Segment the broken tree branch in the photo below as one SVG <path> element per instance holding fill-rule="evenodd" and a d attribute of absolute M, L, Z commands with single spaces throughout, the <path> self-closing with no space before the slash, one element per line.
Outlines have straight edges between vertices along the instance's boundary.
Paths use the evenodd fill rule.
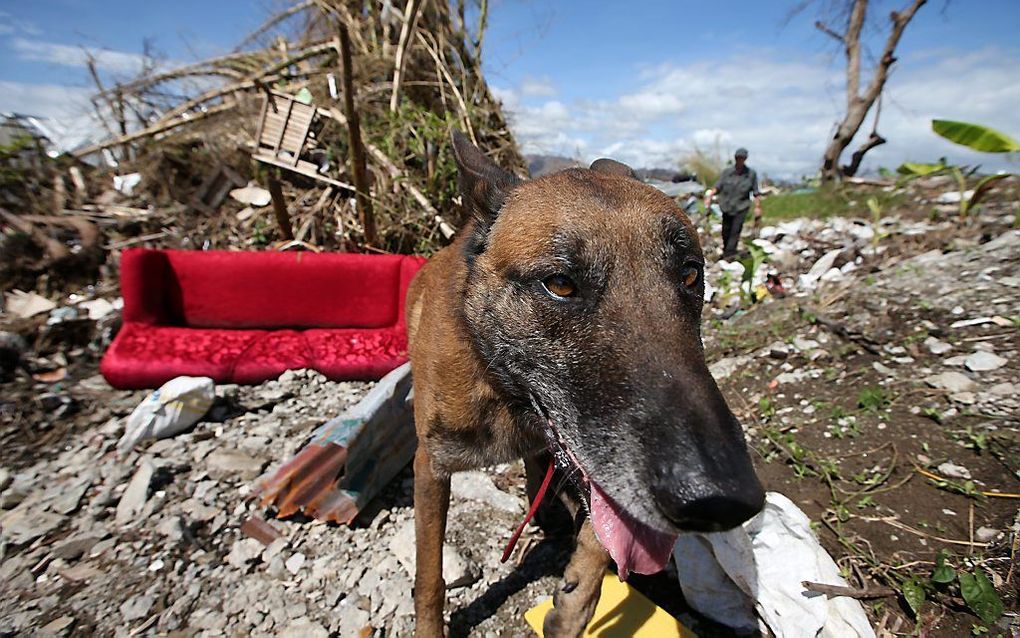
<path fill-rule="evenodd" d="M 168 122 L 160 122 L 138 131 L 78 150 L 73 153 L 74 157 L 81 158 L 111 147 L 154 136 L 174 129 L 178 127 L 211 117 L 232 109 L 237 106 L 236 102 L 231 101 L 212 107 L 205 111 Z"/>
<path fill-rule="evenodd" d="M 372 204 L 369 194 L 369 187 L 366 168 L 366 160 L 360 128 L 360 120 L 355 105 L 355 99 L 350 38 L 346 24 L 341 22 L 338 26 L 339 36 L 338 46 L 342 63 L 343 100 L 349 136 L 351 171 L 355 188 L 358 211 L 362 224 L 366 244 L 370 246 L 376 245 L 376 229 Z"/>
<path fill-rule="evenodd" d="M 820 583 L 809 581 L 803 581 L 802 585 L 806 590 L 824 594 L 829 598 L 843 596 L 858 599 L 864 599 L 881 598 L 896 595 L 896 590 L 888 587 L 858 588 Z"/>
<path fill-rule="evenodd" d="M 234 50 L 239 51 L 246 46 L 288 18 L 315 5 L 315 0 L 305 0 L 271 16 L 258 28 L 242 40 Z"/>
<path fill-rule="evenodd" d="M 420 31 L 416 34 L 419 40 L 434 61 L 439 71 L 448 84 L 456 99 L 460 108 L 461 118 L 461 123 L 465 128 L 470 139 L 476 146 L 478 143 L 471 124 L 467 105 L 461 92 L 458 88 L 446 65 L 440 58 L 436 50 L 438 43 L 435 49 Z"/>
<path fill-rule="evenodd" d="M 406 6 L 394 62 L 393 85 L 390 102 L 390 112 L 396 112 L 399 104 L 400 90 L 407 54 L 413 32 L 416 30 L 421 0 L 409 0 Z"/>
<path fill-rule="evenodd" d="M 815 27 L 836 40 L 841 43 L 845 43 L 845 36 L 833 30 L 826 25 L 821 21 L 815 21 Z"/>

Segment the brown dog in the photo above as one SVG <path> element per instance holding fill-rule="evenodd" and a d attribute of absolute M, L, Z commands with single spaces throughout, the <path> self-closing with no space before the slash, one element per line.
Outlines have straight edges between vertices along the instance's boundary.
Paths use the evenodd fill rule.
<path fill-rule="evenodd" d="M 451 246 L 439 252 L 419 273 L 408 292 L 407 315 L 418 442 L 414 491 L 417 555 L 415 586 L 416 636 L 442 637 L 445 592 L 441 564 L 452 473 L 525 457 L 531 498 L 550 452 L 572 480 L 570 502 L 587 514 L 578 534 L 577 546 L 545 622 L 545 636 L 577 636 L 587 624 L 599 599 L 601 577 L 612 557 L 620 575 L 661 571 L 680 530 L 724 530 L 740 524 L 760 510 L 765 496 L 752 467 L 740 426 L 727 406 L 705 364 L 699 327 L 703 298 L 703 258 L 695 229 L 671 199 L 634 179 L 632 170 L 612 160 L 598 160 L 589 170 L 573 169 L 523 182 L 494 164 L 460 134 L 453 134 L 463 200 L 473 217 Z"/>

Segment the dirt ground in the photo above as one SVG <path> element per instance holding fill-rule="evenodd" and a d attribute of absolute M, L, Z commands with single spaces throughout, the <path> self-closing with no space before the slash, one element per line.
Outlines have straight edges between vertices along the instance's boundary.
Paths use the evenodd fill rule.
<path fill-rule="evenodd" d="M 1017 634 L 1014 564 L 1020 464 L 1020 360 L 1020 235 L 1003 215 L 999 221 L 957 236 L 944 231 L 881 238 L 886 251 L 816 285 L 797 288 L 797 270 L 784 272 L 791 294 L 752 305 L 713 304 L 706 308 L 704 332 L 708 359 L 730 404 L 748 432 L 758 470 L 768 489 L 783 492 L 808 514 L 820 538 L 854 588 L 894 591 L 863 602 L 879 634 L 942 636 Z M 34 336 L 22 367 L 0 384 L 0 526 L 0 635 L 169 635 L 404 636 L 411 631 L 411 472 L 407 468 L 349 529 L 299 518 L 277 522 L 251 498 L 252 480 L 294 454 L 314 427 L 362 397 L 367 385 L 334 383 L 304 370 L 256 387 L 220 386 L 214 412 L 186 434 L 142 446 L 122 461 L 114 453 L 126 417 L 146 393 L 113 391 L 97 375 L 97 361 L 117 324 L 113 319 L 72 319 L 46 324 L 44 315 L 26 320 L 5 320 L 4 331 Z M 462 561 L 462 585 L 450 590 L 447 608 L 451 636 L 530 636 L 521 615 L 553 591 L 570 552 L 570 538 L 547 538 L 529 527 L 512 562 L 499 564 L 502 546 L 523 514 L 525 497 L 520 463 L 464 475 L 455 486 L 448 541 Z M 1005 604 L 1006 613 L 990 627 L 976 616 L 957 584 L 932 581 L 936 558 L 944 550 L 944 562 L 959 574 L 985 573 Z M 660 576 L 634 578 L 635 586 L 704 637 L 731 633 L 686 607 L 672 566 Z M 240 525 L 253 515 L 270 519 L 285 541 L 267 548 L 240 533 Z M 915 614 L 902 594 L 904 582 L 915 583 L 927 599 Z M 143 467 L 151 468 L 138 503 L 124 504 Z M 726 275 L 717 268 L 709 273 L 709 282 L 721 289 Z M 91 290 L 114 291 L 106 280 Z"/>
<path fill-rule="evenodd" d="M 720 384 L 750 432 L 759 472 L 768 489 L 785 493 L 811 517 L 824 546 L 836 559 L 851 583 L 863 588 L 889 585 L 898 590 L 902 581 L 914 575 L 930 590 L 917 623 L 901 596 L 873 599 L 866 605 L 875 624 L 894 633 L 937 636 L 966 636 L 983 626 L 956 592 L 930 582 L 937 552 L 946 551 L 956 571 L 985 570 L 1004 596 L 1007 609 L 1015 608 L 1015 548 L 1020 462 L 1020 400 L 1017 313 L 1020 308 L 1020 235 L 1013 231 L 990 243 L 947 253 L 935 251 L 904 259 L 875 272 L 866 272 L 809 297 L 786 298 L 757 307 L 708 333 L 709 358 L 740 357 L 740 366 Z M 967 372 L 966 357 L 980 352 L 997 353 L 1008 362 L 995 370 L 970 373 L 974 380 L 965 390 L 933 387 L 934 378 L 946 371 Z M 990 632 L 1016 635 L 1015 614 Z M 966 325 L 968 319 L 995 316 L 1011 320 Z M 932 339 L 952 347 L 940 355 L 931 352 Z M 953 465 L 959 476 L 945 476 Z"/>

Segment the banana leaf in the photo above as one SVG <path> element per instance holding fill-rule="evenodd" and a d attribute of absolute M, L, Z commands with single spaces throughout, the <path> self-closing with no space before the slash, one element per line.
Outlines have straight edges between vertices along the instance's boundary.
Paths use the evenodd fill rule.
<path fill-rule="evenodd" d="M 1007 135 L 989 127 L 963 122 L 937 119 L 932 121 L 932 128 L 935 133 L 953 142 L 978 151 L 995 153 L 1020 152 L 1020 144 Z"/>
<path fill-rule="evenodd" d="M 983 197 L 994 188 L 996 182 L 1011 175 L 1008 173 L 1000 173 L 987 176 L 980 180 L 974 189 L 974 193 L 968 201 L 966 207 L 968 211 L 978 204 Z"/>

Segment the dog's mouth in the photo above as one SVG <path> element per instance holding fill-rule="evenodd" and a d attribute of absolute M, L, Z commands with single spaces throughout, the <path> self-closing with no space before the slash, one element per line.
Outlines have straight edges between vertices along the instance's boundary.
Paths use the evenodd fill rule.
<path fill-rule="evenodd" d="M 595 482 L 589 480 L 590 492 L 590 513 L 596 536 L 616 563 L 620 579 L 625 581 L 631 571 L 641 574 L 653 574 L 661 571 L 665 566 L 679 534 L 659 531 L 637 520 L 608 496 Z"/>
<path fill-rule="evenodd" d="M 581 484 L 582 498 L 587 490 L 589 513 L 597 538 L 617 565 L 619 578 L 625 581 L 631 572 L 642 574 L 653 574 L 663 570 L 668 560 L 679 533 L 660 531 L 638 520 L 621 505 L 611 498 L 598 483 L 590 478 L 589 474 L 570 449 L 546 412 L 533 395 L 532 400 L 547 426 L 546 437 L 556 463 L 569 471 L 567 476 L 579 476 Z"/>

